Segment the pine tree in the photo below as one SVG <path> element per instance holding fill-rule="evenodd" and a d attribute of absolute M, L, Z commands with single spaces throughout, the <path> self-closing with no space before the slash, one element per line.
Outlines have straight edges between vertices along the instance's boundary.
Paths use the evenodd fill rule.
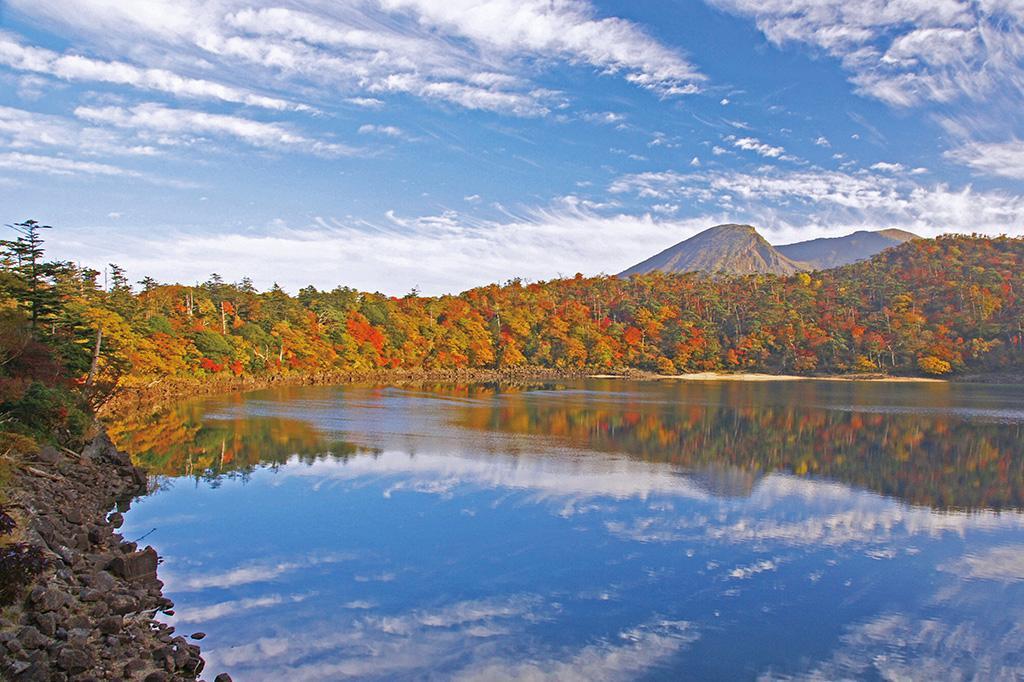
<path fill-rule="evenodd" d="M 8 293 L 29 311 L 31 329 L 35 331 L 40 321 L 54 313 L 60 307 L 56 289 L 47 281 L 53 275 L 53 265 L 43 261 L 44 249 L 40 230 L 53 228 L 50 226 L 41 224 L 34 220 L 27 220 L 7 226 L 21 235 L 14 240 L 1 240 L 0 244 L 5 252 L 5 265 L 14 276 L 13 281 L 6 282 L 9 288 Z"/>

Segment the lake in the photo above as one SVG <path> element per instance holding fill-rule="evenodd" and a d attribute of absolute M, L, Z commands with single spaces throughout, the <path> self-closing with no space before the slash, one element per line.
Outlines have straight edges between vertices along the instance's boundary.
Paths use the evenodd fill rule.
<path fill-rule="evenodd" d="M 237 680 L 428 679 L 706 680 L 765 679 L 1022 679 L 1024 667 L 1024 387 L 836 382 L 639 382 L 594 380 L 518 386 L 472 385 L 299 387 L 188 401 L 144 420 L 111 425 L 116 441 L 157 477 L 157 491 L 133 503 L 122 534 L 158 548 L 166 594 L 177 603 L 171 621 L 182 635 L 201 630 L 208 675 L 227 670 Z"/>

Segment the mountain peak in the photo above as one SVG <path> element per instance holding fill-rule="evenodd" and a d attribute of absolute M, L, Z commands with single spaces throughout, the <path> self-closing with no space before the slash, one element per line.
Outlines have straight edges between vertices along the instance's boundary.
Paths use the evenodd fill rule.
<path fill-rule="evenodd" d="M 919 236 L 908 231 L 895 228 L 877 230 L 875 233 L 900 242 L 904 242 L 920 238 Z"/>
<path fill-rule="evenodd" d="M 771 245 L 752 225 L 727 223 L 711 227 L 620 273 L 620 277 L 657 271 L 674 272 L 698 271 L 708 273 L 746 274 L 767 273 L 786 275 L 801 271 L 831 268 L 868 258 L 881 251 L 918 237 L 910 232 L 897 229 L 888 229 L 876 231 L 861 230 L 842 237 L 817 239 L 776 247 Z"/>
<path fill-rule="evenodd" d="M 698 271 L 709 273 L 749 274 L 761 273 L 791 274 L 802 269 L 801 265 L 782 255 L 761 236 L 753 226 L 740 224 L 721 224 L 703 231 L 622 272 L 620 277 L 657 271 L 675 272 Z"/>
<path fill-rule="evenodd" d="M 702 234 L 724 232 L 751 233 L 760 236 L 754 226 L 747 224 L 726 223 L 713 226 L 703 231 Z"/>

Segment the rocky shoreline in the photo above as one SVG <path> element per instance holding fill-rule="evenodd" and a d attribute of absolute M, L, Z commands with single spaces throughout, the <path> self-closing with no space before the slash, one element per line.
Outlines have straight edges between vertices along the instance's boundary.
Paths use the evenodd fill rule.
<path fill-rule="evenodd" d="M 34 453 L 8 453 L 13 472 L 6 508 L 13 511 L 19 524 L 19 541 L 40 547 L 47 559 L 45 572 L 10 606 L 0 611 L 0 678 L 15 681 L 143 680 L 149 682 L 196 680 L 205 666 L 198 646 L 154 618 L 157 613 L 173 614 L 173 603 L 162 594 L 162 583 L 157 577 L 158 554 L 151 546 L 142 549 L 116 532 L 133 497 L 146 492 L 146 474 L 132 464 L 128 455 L 118 452 L 103 430 L 79 453 L 47 446 Z M 217 682 L 230 680 L 225 674 Z"/>

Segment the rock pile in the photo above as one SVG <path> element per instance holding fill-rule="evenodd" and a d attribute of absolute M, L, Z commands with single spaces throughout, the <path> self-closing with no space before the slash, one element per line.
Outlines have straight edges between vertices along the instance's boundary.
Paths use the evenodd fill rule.
<path fill-rule="evenodd" d="M 79 454 L 48 447 L 19 463 L 9 497 L 23 519 L 24 541 L 43 547 L 48 559 L 48 569 L 20 601 L 0 614 L 0 678 L 17 681 L 144 680 L 148 682 L 197 679 L 204 665 L 198 646 L 175 634 L 174 628 L 153 619 L 157 612 L 169 612 L 174 604 L 162 595 L 163 584 L 157 577 L 158 554 L 151 546 L 140 549 L 115 531 L 123 522 L 122 513 L 133 496 L 146 491 L 146 476 L 102 433 Z"/>

